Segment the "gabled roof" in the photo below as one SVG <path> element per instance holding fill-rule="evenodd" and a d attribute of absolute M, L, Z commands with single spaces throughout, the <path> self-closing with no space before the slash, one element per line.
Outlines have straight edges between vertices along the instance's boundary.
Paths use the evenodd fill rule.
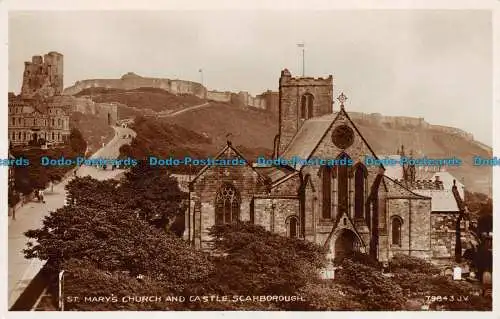
<path fill-rule="evenodd" d="M 312 118 L 306 120 L 285 150 L 281 156 L 286 159 L 290 159 L 295 156 L 296 156 L 302 159 L 309 159 L 325 136 L 327 132 L 333 125 L 339 117 L 340 115 L 344 115 L 359 136 L 372 154 L 374 158 L 378 159 L 378 157 L 350 117 L 343 107 L 339 112 L 331 114 L 324 115 L 320 117 Z M 299 162 L 294 169 L 301 170 L 303 166 Z M 381 164 L 380 167 L 385 168 Z"/>
<path fill-rule="evenodd" d="M 231 150 L 239 157 L 244 160 L 248 167 L 254 171 L 257 175 L 259 179 L 260 180 L 265 184 L 269 184 L 269 180 L 264 176 L 260 174 L 259 173 L 251 164 L 236 148 L 232 146 L 232 144 L 229 140 L 226 145 L 214 158 L 215 159 L 220 159 L 224 153 L 225 154 L 229 149 Z M 192 180 L 189 184 L 189 186 L 193 185 L 196 181 L 206 170 L 210 168 L 210 166 L 209 165 L 205 165 Z"/>
<path fill-rule="evenodd" d="M 264 176 L 273 184 L 295 173 L 298 173 L 294 169 L 288 166 L 278 166 L 260 167 L 256 166 L 258 167 L 254 167 L 254 168 L 257 172 L 263 176 Z"/>
<path fill-rule="evenodd" d="M 431 204 L 431 212 L 458 212 L 459 208 L 456 200 L 452 190 L 415 190 L 415 192 L 423 196 L 432 197 Z"/>
<path fill-rule="evenodd" d="M 384 175 L 383 177 L 384 181 L 384 185 L 386 186 L 387 194 L 388 197 L 399 197 L 419 199 L 430 199 L 431 197 L 432 196 L 427 196 L 416 191 L 414 192 L 410 190 L 403 185 L 389 177 Z"/>
<path fill-rule="evenodd" d="M 286 159 L 290 159 L 295 156 L 296 156 L 302 159 L 308 159 L 311 155 L 313 151 L 320 142 L 339 114 L 336 114 L 329 114 L 319 117 L 306 120 L 285 150 L 281 156 Z M 294 168 L 300 170 L 302 166 L 299 164 Z"/>

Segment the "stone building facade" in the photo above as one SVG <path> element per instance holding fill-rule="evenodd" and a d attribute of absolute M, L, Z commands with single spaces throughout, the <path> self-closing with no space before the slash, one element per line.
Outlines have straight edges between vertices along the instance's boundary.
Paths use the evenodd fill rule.
<path fill-rule="evenodd" d="M 190 207 L 185 236 L 195 247 L 202 249 L 210 248 L 209 228 L 215 224 L 227 223 L 239 220 L 252 222 L 280 235 L 299 238 L 320 244 L 328 249 L 330 258 L 353 251 L 368 253 L 381 261 L 388 261 L 394 254 L 401 253 L 426 258 L 433 258 L 431 208 L 431 197 L 419 194 L 397 181 L 385 175 L 383 165 L 364 165 L 365 156 L 378 158 L 344 108 L 344 99 L 337 111 L 333 112 L 333 77 L 319 78 L 292 77 L 286 68 L 281 74 L 279 85 L 279 130 L 274 140 L 275 146 L 274 162 L 258 165 L 251 163 L 230 143 L 214 158 L 220 160 L 242 159 L 245 165 L 221 165 L 204 167 L 190 183 Z"/>
<path fill-rule="evenodd" d="M 70 132 L 70 119 L 67 106 L 52 102 L 51 98 L 45 99 L 38 98 L 34 99 L 26 98 L 9 93 L 8 110 L 8 132 L 9 142 L 13 145 L 26 145 L 33 141 L 45 140 L 46 142 L 55 144 L 64 142 L 69 138 Z"/>
<path fill-rule="evenodd" d="M 43 56 L 33 56 L 31 62 L 25 62 L 25 70 L 23 76 L 23 82 L 21 90 L 21 94 L 17 96 L 13 93 L 9 93 L 8 98 L 8 132 L 9 142 L 13 145 L 26 145 L 33 141 L 38 141 L 43 140 L 47 142 L 56 144 L 65 142 L 69 138 L 70 130 L 70 121 L 69 117 L 71 110 L 71 106 L 58 98 L 62 92 L 63 88 L 63 55 L 56 52 L 50 52 Z"/>

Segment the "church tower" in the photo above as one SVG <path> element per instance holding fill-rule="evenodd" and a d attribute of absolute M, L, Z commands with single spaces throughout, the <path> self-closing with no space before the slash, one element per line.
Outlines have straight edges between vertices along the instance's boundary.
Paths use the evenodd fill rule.
<path fill-rule="evenodd" d="M 332 113 L 333 105 L 333 78 L 331 74 L 328 78 L 296 77 L 292 77 L 290 72 L 285 68 L 281 73 L 279 84 L 279 130 L 278 135 L 275 140 L 275 155 L 282 154 L 302 125 L 307 119 Z"/>

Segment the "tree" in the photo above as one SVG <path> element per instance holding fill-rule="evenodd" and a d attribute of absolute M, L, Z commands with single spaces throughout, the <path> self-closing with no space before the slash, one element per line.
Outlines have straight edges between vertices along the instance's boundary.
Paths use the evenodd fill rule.
<path fill-rule="evenodd" d="M 124 197 L 134 199 L 128 202 L 127 207 L 134 209 L 140 209 L 147 219 L 159 227 L 168 229 L 175 224 L 175 233 L 181 236 L 184 231 L 184 215 L 187 208 L 187 202 L 188 194 L 184 192 L 180 189 L 177 181 L 166 168 L 160 167 L 152 167 L 142 162 L 126 173 L 126 180 L 120 188 Z"/>
<path fill-rule="evenodd" d="M 85 154 L 86 149 L 87 147 L 87 143 L 79 130 L 75 128 L 72 128 L 70 134 L 69 139 L 69 143 L 72 150 L 77 154 Z"/>
<path fill-rule="evenodd" d="M 283 237 L 267 231 L 263 227 L 244 222 L 246 223 L 241 223 L 213 226 L 210 231 L 210 235 L 214 237 L 214 249 L 218 256 L 214 260 L 216 267 L 216 273 L 212 280 L 217 292 L 226 294 L 279 295 L 293 295 L 300 288 L 304 286 L 309 282 L 318 278 L 319 270 L 325 266 L 325 252 L 323 248 L 313 243 L 299 239 Z"/>
<path fill-rule="evenodd" d="M 91 262 L 98 268 L 104 271 L 127 271 L 131 276 L 144 275 L 154 280 L 163 282 L 174 291 L 181 293 L 185 285 L 204 281 L 211 271 L 211 264 L 204 254 L 191 248 L 183 241 L 175 236 L 157 229 L 146 222 L 137 218 L 133 211 L 121 208 L 109 207 L 95 208 L 78 205 L 64 207 L 52 213 L 44 219 L 41 229 L 26 231 L 26 237 L 37 240 L 35 244 L 28 244 L 28 248 L 24 250 L 26 258 L 36 258 L 47 261 L 51 270 L 58 271 L 63 269 L 65 262 L 72 258 Z"/>

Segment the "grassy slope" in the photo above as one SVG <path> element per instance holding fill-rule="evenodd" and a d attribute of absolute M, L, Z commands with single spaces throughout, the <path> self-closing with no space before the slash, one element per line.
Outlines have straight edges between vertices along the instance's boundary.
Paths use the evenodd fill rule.
<path fill-rule="evenodd" d="M 395 154 L 399 145 L 404 144 L 406 149 L 425 150 L 422 156 L 426 156 L 430 158 L 440 158 L 456 156 L 464 161 L 464 166 L 456 168 L 449 168 L 450 172 L 459 180 L 463 178 L 466 186 L 472 191 L 477 191 L 485 193 L 489 192 L 488 178 L 491 178 L 491 168 L 485 167 L 472 167 L 472 156 L 477 155 L 487 157 L 492 155 L 476 144 L 461 137 L 432 130 L 419 129 L 415 130 L 370 126 L 355 122 L 359 129 L 377 155 L 384 155 Z M 214 145 L 210 146 L 214 155 L 224 144 L 226 133 L 232 133 L 233 144 L 240 146 L 241 151 L 251 159 L 259 155 L 271 155 L 274 137 L 277 132 L 277 118 L 268 113 L 257 110 L 236 108 L 229 104 L 213 103 L 214 106 L 187 112 L 167 121 L 200 133 L 211 138 Z"/>
<path fill-rule="evenodd" d="M 107 125 L 103 119 L 97 116 L 88 114 L 83 114 L 79 112 L 73 112 L 70 119 L 71 127 L 76 127 L 82 134 L 87 143 L 90 152 L 92 153 L 101 147 L 101 143 L 106 143 L 112 139 L 114 135 L 114 131 L 111 127 Z"/>
<path fill-rule="evenodd" d="M 89 88 L 78 93 L 74 96 L 92 96 L 92 100 L 95 102 L 117 102 L 125 104 L 132 107 L 143 108 L 148 108 L 157 112 L 168 110 L 181 109 L 190 106 L 204 103 L 204 101 L 192 95 L 174 95 L 162 89 L 154 88 L 140 88 L 132 90 L 111 89 L 101 88 Z"/>
<path fill-rule="evenodd" d="M 231 134 L 230 140 L 251 160 L 260 155 L 272 155 L 273 139 L 277 132 L 277 118 L 269 113 L 252 108 L 242 109 L 227 103 L 212 102 L 210 107 L 198 109 L 181 114 L 175 117 L 162 119 L 164 123 L 177 125 L 170 128 L 156 128 L 152 130 L 143 129 L 146 135 L 141 147 L 157 148 L 159 153 L 192 154 L 199 156 L 215 155 L 225 144 L 227 134 Z M 460 137 L 428 129 L 413 129 L 393 127 L 374 127 L 359 121 L 355 121 L 364 136 L 378 155 L 395 154 L 399 145 L 404 144 L 406 149 L 425 150 L 425 155 L 434 158 L 455 156 L 464 160 L 465 164 L 461 167 L 448 170 L 460 180 L 464 179 L 466 186 L 472 191 L 489 192 L 488 180 L 491 179 L 491 169 L 486 167 L 471 167 L 472 155 L 492 156 L 476 144 Z M 140 109 L 151 109 L 156 111 L 181 109 L 189 106 L 204 103 L 195 96 L 177 96 L 160 89 L 150 88 L 142 88 L 128 91 L 114 89 L 95 88 L 82 91 L 78 95 L 91 95 L 96 102 L 118 102 Z M 198 137 L 194 138 L 188 131 L 196 132 Z M 128 115 L 133 115 L 135 111 L 127 110 Z M 168 152 L 162 148 L 169 148 Z"/>

